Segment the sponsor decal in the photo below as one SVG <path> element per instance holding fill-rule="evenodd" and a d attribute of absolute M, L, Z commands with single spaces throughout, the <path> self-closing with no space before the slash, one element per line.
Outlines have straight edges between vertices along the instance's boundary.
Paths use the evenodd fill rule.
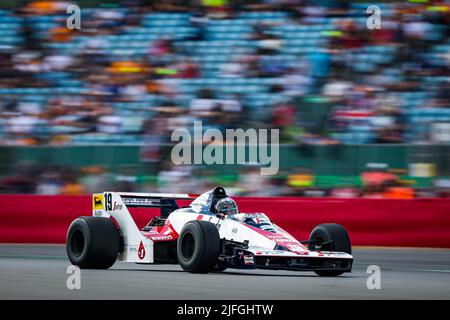
<path fill-rule="evenodd" d="M 124 198 L 123 201 L 125 204 L 126 205 L 131 205 L 146 206 L 150 206 L 156 203 L 156 202 L 146 198 Z"/>
<path fill-rule="evenodd" d="M 253 220 L 256 222 L 254 223 L 261 224 L 270 224 L 270 220 L 264 217 L 255 217 Z"/>
<path fill-rule="evenodd" d="M 106 211 L 112 211 L 112 194 L 110 193 L 104 193 L 105 205 Z"/>
<path fill-rule="evenodd" d="M 244 264 L 247 265 L 253 265 L 254 263 L 254 259 L 252 255 L 245 255 L 243 256 L 244 262 Z"/>
<path fill-rule="evenodd" d="M 320 251 L 322 257 L 323 256 L 325 255 L 330 256 L 345 256 L 348 254 L 344 252 L 338 252 L 324 251 Z"/>
<path fill-rule="evenodd" d="M 267 238 L 268 238 L 274 241 L 283 241 L 287 242 L 289 241 L 290 243 L 291 239 L 284 237 L 286 236 L 280 235 L 273 235 L 269 234 L 268 236 L 267 234 Z"/>
<path fill-rule="evenodd" d="M 168 236 L 155 236 L 151 237 L 152 240 L 157 241 L 171 240 L 174 238 L 170 235 L 166 235 Z"/>
<path fill-rule="evenodd" d="M 304 255 L 310 255 L 314 256 L 316 254 L 320 257 L 328 256 L 329 257 L 339 257 L 348 255 L 346 253 L 338 252 L 328 252 L 316 251 L 310 252 L 306 251 L 302 251 L 300 252 L 295 252 L 295 254 Z M 265 250 L 263 251 L 258 251 L 254 254 L 259 255 L 291 255 L 294 253 L 281 250 Z"/>
<path fill-rule="evenodd" d="M 286 246 L 289 250 L 297 253 L 299 252 L 303 252 L 304 250 L 305 249 L 301 246 L 296 244 L 290 244 L 286 245 Z"/>
<path fill-rule="evenodd" d="M 281 250 L 265 250 L 263 251 L 258 251 L 257 250 L 256 255 L 291 255 L 295 253 L 293 253 Z"/>
<path fill-rule="evenodd" d="M 100 217 L 103 215 L 103 211 L 101 210 L 95 210 L 93 214 L 93 216 Z"/>
<path fill-rule="evenodd" d="M 265 231 L 272 231 L 276 232 L 274 228 L 271 225 L 263 224 L 259 226 L 261 227 L 260 228 Z"/>
<path fill-rule="evenodd" d="M 93 206 L 94 210 L 103 210 L 104 206 L 103 205 L 103 195 L 101 194 L 93 194 Z"/>
<path fill-rule="evenodd" d="M 142 241 L 141 240 L 138 251 L 138 255 L 139 259 L 143 260 L 145 258 L 146 252 L 145 247 Z"/>
<path fill-rule="evenodd" d="M 116 202 L 114 202 L 113 209 L 113 211 L 122 210 L 123 206 L 123 205 Z"/>

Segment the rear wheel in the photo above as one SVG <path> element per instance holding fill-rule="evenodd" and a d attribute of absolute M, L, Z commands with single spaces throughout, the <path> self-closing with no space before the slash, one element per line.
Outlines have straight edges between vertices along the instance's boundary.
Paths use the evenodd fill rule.
<path fill-rule="evenodd" d="M 83 269 L 107 269 L 113 265 L 117 258 L 119 252 L 120 242 L 120 235 L 114 223 L 111 219 L 102 217 L 95 217 L 87 216 L 75 219 L 70 226 L 67 234 L 66 245 L 66 249 L 69 259 L 73 265 L 76 265 Z"/>
<path fill-rule="evenodd" d="M 325 224 L 320 224 L 314 228 L 310 235 L 309 240 L 311 240 L 316 244 L 310 250 L 333 251 L 343 252 L 351 254 L 351 244 L 350 239 L 347 232 L 342 225 L 330 223 Z M 344 271 L 316 271 L 314 272 L 320 276 L 326 276 L 331 277 L 341 275 Z"/>
<path fill-rule="evenodd" d="M 206 273 L 210 271 L 214 271 L 220 251 L 220 239 L 218 231 L 215 225 L 207 221 L 195 221 L 197 220 L 186 223 L 181 232 L 177 244 L 177 256 L 180 266 L 186 271 L 194 273 Z"/>

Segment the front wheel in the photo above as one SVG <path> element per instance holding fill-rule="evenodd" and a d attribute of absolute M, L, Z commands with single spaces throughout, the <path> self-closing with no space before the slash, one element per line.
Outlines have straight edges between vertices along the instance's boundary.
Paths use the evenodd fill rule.
<path fill-rule="evenodd" d="M 332 251 L 343 252 L 351 254 L 351 244 L 349 236 L 347 232 L 342 225 L 331 223 L 321 224 L 316 226 L 311 233 L 309 238 L 314 244 L 311 250 Z M 314 272 L 320 276 L 332 277 L 340 275 L 345 272 L 341 271 L 316 271 Z"/>
<path fill-rule="evenodd" d="M 194 273 L 206 273 L 213 270 L 216 265 L 220 251 L 220 240 L 219 233 L 215 225 L 207 221 L 198 221 L 196 220 L 187 222 L 181 231 L 180 236 L 177 242 L 177 256 L 180 266 L 186 271 Z"/>

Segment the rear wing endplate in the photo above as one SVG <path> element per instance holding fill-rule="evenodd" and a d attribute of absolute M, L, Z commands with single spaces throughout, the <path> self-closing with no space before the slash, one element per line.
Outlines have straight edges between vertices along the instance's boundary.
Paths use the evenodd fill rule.
<path fill-rule="evenodd" d="M 193 200 L 199 196 L 196 194 L 181 194 L 159 193 L 141 193 L 119 192 L 115 193 L 120 196 L 123 202 L 126 207 L 138 207 L 157 208 L 161 208 L 160 215 L 161 218 L 167 218 L 170 213 L 179 208 L 178 203 L 177 205 L 176 200 Z M 94 209 L 95 211 L 96 202 L 98 198 L 99 194 L 93 194 L 93 201 Z M 107 201 L 107 194 L 112 192 L 104 192 L 105 202 Z"/>

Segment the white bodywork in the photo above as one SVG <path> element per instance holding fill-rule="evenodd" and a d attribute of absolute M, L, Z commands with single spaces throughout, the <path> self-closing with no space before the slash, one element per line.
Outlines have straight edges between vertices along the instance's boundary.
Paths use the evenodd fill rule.
<path fill-rule="evenodd" d="M 262 256 L 308 257 L 352 259 L 352 255 L 342 252 L 309 251 L 294 238 L 282 229 L 275 225 L 281 232 L 271 239 L 252 228 L 238 221 L 228 218 L 220 219 L 215 216 L 204 214 L 197 212 L 191 212 L 180 209 L 173 212 L 169 215 L 168 219 L 175 232 L 179 235 L 184 225 L 188 222 L 194 220 L 202 220 L 209 221 L 218 227 L 220 238 L 240 242 L 248 241 L 248 250 L 255 255 Z M 93 194 L 93 215 L 107 218 L 111 217 L 116 221 L 119 226 L 123 240 L 124 250 L 119 256 L 119 261 L 144 263 L 154 263 L 154 258 L 153 253 L 154 241 L 143 235 L 137 226 L 127 208 L 122 196 L 146 198 L 158 197 L 162 197 L 178 199 L 192 199 L 192 196 L 185 194 L 168 194 L 103 192 L 103 194 Z M 291 251 L 283 250 L 273 250 L 280 241 Z M 193 208 L 198 205 L 197 200 L 190 205 Z M 146 203 L 152 203 L 147 198 Z M 144 248 L 144 254 L 142 254 L 142 248 Z"/>
<path fill-rule="evenodd" d="M 112 192 L 105 192 L 102 194 L 94 194 L 93 197 L 93 215 L 100 217 L 113 217 L 119 226 L 120 228 L 120 232 L 123 238 L 123 252 L 119 255 L 118 260 L 127 262 L 154 263 L 153 250 L 153 246 L 154 242 L 150 239 L 142 235 L 134 220 L 123 201 L 122 197 L 118 193 Z M 95 208 L 95 196 L 102 198 L 102 208 L 99 207 Z M 143 245 L 145 254 L 139 258 L 139 248 Z M 108 206 L 109 200 L 112 207 Z M 107 199 L 111 194 L 111 200 Z"/>

